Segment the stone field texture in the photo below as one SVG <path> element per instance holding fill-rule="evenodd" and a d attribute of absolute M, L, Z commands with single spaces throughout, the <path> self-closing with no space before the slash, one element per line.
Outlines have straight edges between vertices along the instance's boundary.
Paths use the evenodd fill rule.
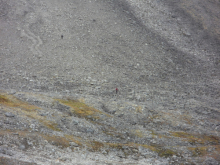
<path fill-rule="evenodd" d="M 156 165 L 220 165 L 220 0 L 90 0 L 0 0 L 0 165 Z"/>

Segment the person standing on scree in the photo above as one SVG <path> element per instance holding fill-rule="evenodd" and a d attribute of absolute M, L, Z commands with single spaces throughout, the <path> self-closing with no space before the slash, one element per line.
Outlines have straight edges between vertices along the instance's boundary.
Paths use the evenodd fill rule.
<path fill-rule="evenodd" d="M 118 88 L 114 89 L 116 90 L 116 95 L 118 92 Z"/>

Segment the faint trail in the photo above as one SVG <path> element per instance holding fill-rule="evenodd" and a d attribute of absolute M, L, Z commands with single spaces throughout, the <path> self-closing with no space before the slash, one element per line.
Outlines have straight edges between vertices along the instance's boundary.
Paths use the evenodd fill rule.
<path fill-rule="evenodd" d="M 19 30 L 21 30 L 21 37 L 26 37 L 31 40 L 32 43 L 30 47 L 29 47 L 33 54 L 39 57 L 42 57 L 42 53 L 39 49 L 39 46 L 42 45 L 42 41 L 39 36 L 37 36 L 29 30 L 29 24 L 27 24 L 22 27 L 24 28 Z"/>
<path fill-rule="evenodd" d="M 29 13 L 28 15 L 27 13 L 24 19 L 24 24 L 19 27 L 18 26 L 18 30 L 20 30 L 21 34 L 20 33 L 21 37 L 25 37 L 29 39 L 32 43 L 30 47 L 29 46 L 30 50 L 34 53 L 33 54 L 40 58 L 41 56 L 42 58 L 42 53 L 39 49 L 40 45 L 42 45 L 42 41 L 39 36 L 36 36 L 32 31 L 31 33 L 29 26 L 30 28 L 30 25 L 36 22 L 36 13 L 32 14 L 34 13 Z M 27 2 L 24 0 L 21 1 L 26 4 Z"/>

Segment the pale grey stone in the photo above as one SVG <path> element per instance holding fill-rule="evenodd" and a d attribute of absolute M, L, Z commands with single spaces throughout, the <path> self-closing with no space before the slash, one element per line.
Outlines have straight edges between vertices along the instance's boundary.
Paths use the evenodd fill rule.
<path fill-rule="evenodd" d="M 6 117 L 15 117 L 15 115 L 13 113 L 7 112 L 5 114 Z"/>

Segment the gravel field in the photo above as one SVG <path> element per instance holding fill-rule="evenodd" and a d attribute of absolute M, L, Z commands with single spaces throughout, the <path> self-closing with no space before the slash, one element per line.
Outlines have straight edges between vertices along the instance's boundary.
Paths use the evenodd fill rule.
<path fill-rule="evenodd" d="M 0 164 L 9 165 L 25 164 L 30 165 L 40 164 L 45 165 L 70 165 L 74 164 L 85 165 L 97 164 L 104 165 L 136 164 L 151 165 L 179 164 L 190 165 L 220 165 L 220 45 L 220 0 L 110 0 L 106 1 L 100 0 L 0 0 Z"/>

